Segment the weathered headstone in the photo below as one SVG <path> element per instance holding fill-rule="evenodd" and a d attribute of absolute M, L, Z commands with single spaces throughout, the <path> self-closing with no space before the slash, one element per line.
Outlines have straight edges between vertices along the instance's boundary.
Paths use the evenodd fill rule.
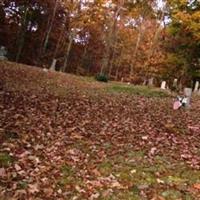
<path fill-rule="evenodd" d="M 177 87 L 178 83 L 178 79 L 174 79 L 173 83 L 173 87 Z"/>
<path fill-rule="evenodd" d="M 55 71 L 56 67 L 57 60 L 55 59 L 53 59 L 50 69 L 50 70 Z"/>
<path fill-rule="evenodd" d="M 194 92 L 198 92 L 199 86 L 199 81 L 196 81 L 194 89 Z"/>
<path fill-rule="evenodd" d="M 166 88 L 166 81 L 162 81 L 161 85 L 161 89 L 165 90 Z"/>
<path fill-rule="evenodd" d="M 6 54 L 7 56 L 7 51 L 5 47 L 3 46 L 1 46 L 0 49 L 0 60 L 7 60 Z"/>
<path fill-rule="evenodd" d="M 187 101 L 185 105 L 187 107 L 191 106 L 190 105 L 190 102 L 192 94 L 192 88 L 184 88 L 184 94 L 187 99 Z"/>
<path fill-rule="evenodd" d="M 150 78 L 149 80 L 148 78 L 148 86 L 153 86 L 154 78 Z"/>

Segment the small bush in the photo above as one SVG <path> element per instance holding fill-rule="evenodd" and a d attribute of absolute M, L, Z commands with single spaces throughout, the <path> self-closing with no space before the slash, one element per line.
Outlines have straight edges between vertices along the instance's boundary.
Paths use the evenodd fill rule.
<path fill-rule="evenodd" d="M 108 82 L 108 77 L 104 74 L 97 74 L 95 78 L 97 81 L 104 82 Z"/>

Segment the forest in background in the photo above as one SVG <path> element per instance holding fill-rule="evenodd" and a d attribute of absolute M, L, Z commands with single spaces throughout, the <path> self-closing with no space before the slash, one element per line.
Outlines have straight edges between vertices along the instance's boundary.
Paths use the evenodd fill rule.
<path fill-rule="evenodd" d="M 172 81 L 175 77 L 184 85 L 190 84 L 192 80 L 199 79 L 200 75 L 200 2 L 196 0 L 101 0 L 4 0 L 0 2 L 0 46 L 6 47 L 8 60 L 12 61 L 49 68 L 55 58 L 57 62 L 55 70 L 83 75 L 87 75 L 106 74 L 111 80 L 122 80 L 131 82 L 135 84 L 142 84 L 148 79 L 152 77 L 158 82 L 162 80 Z"/>

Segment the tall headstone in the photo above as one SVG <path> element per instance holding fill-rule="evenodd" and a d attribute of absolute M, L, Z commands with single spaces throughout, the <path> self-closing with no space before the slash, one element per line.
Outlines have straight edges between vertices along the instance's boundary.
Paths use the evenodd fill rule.
<path fill-rule="evenodd" d="M 174 79 L 173 83 L 173 87 L 177 87 L 178 83 L 178 79 Z"/>
<path fill-rule="evenodd" d="M 192 94 L 192 88 L 184 88 L 184 94 L 187 99 L 186 106 L 187 107 L 191 106 L 190 105 L 191 98 Z"/>
<path fill-rule="evenodd" d="M 161 85 L 161 89 L 165 90 L 166 88 L 166 81 L 162 81 Z"/>
<path fill-rule="evenodd" d="M 7 51 L 5 47 L 3 46 L 1 46 L 0 49 L 0 60 L 7 60 L 6 54 L 7 56 Z"/>
<path fill-rule="evenodd" d="M 199 86 L 199 81 L 196 81 L 194 89 L 194 92 L 198 92 Z"/>
<path fill-rule="evenodd" d="M 55 71 L 56 67 L 57 60 L 55 59 L 53 59 L 50 69 L 50 70 Z"/>

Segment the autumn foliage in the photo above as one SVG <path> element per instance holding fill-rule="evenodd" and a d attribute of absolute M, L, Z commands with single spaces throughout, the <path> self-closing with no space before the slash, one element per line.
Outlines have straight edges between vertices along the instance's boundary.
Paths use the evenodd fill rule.
<path fill-rule="evenodd" d="M 189 3 L 181 0 L 177 1 L 157 1 L 153 0 L 133 1 L 115 1 L 97 0 L 93 1 L 87 0 L 76 0 L 72 1 L 64 0 L 47 0 L 43 1 L 39 0 L 34 1 L 14 0 L 3 0 L 0 4 L 0 45 L 7 47 L 9 60 L 44 67 L 50 68 L 54 58 L 57 60 L 56 69 L 57 70 L 84 75 L 106 74 L 110 79 L 131 81 L 139 84 L 145 82 L 146 79 L 153 77 L 159 80 L 164 79 L 177 78 L 185 80 L 195 76 L 198 77 L 199 63 L 199 43 L 200 39 L 198 22 L 200 17 L 199 12 L 199 3 L 196 1 Z"/>

